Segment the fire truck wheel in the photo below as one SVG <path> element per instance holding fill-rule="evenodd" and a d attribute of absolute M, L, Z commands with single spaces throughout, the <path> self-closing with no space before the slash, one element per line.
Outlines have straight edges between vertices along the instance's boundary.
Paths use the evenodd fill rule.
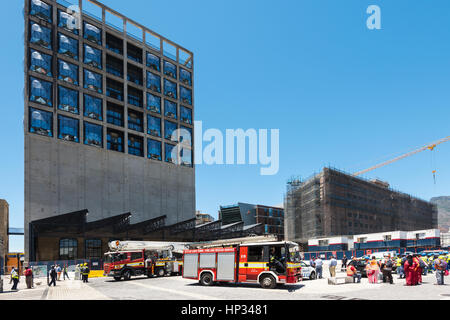
<path fill-rule="evenodd" d="M 209 273 L 203 273 L 200 280 L 200 284 L 204 286 L 211 286 L 213 283 L 213 278 L 211 274 Z"/>
<path fill-rule="evenodd" d="M 125 280 L 127 281 L 131 279 L 131 272 L 130 270 L 126 270 L 123 275 L 124 279 Z"/>
<path fill-rule="evenodd" d="M 260 282 L 261 287 L 267 289 L 274 289 L 276 286 L 276 281 L 272 275 L 266 275 L 261 277 Z"/>
<path fill-rule="evenodd" d="M 164 269 L 159 269 L 157 273 L 158 278 L 159 277 L 163 277 L 165 274 L 165 273 Z"/>

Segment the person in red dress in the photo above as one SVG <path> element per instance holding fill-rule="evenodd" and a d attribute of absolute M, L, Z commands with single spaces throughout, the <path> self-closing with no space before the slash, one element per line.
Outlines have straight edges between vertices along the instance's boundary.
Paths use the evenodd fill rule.
<path fill-rule="evenodd" d="M 410 254 L 409 256 L 408 254 L 407 259 L 404 265 L 406 280 L 406 285 L 408 286 L 412 286 L 416 285 L 416 276 L 417 266 L 418 266 L 416 262 L 414 262 L 413 258 Z"/>
<path fill-rule="evenodd" d="M 413 257 L 413 261 L 417 264 L 417 267 L 415 273 L 415 285 L 422 284 L 422 269 L 420 266 L 420 264 L 419 255 L 415 254 Z"/>

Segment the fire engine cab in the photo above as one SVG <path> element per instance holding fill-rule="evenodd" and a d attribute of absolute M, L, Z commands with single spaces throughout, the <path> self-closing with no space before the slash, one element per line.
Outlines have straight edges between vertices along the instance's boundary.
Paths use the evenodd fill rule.
<path fill-rule="evenodd" d="M 128 280 L 133 276 L 143 276 L 151 277 L 156 276 L 161 277 L 167 275 L 181 275 L 183 264 L 181 258 L 181 250 L 174 250 L 174 245 L 159 243 L 140 241 L 113 241 L 109 243 L 110 252 L 105 253 L 104 271 L 104 275 L 112 277 L 119 282 L 121 279 Z"/>
<path fill-rule="evenodd" d="M 297 248 L 299 244 L 283 241 L 285 242 L 269 242 L 243 243 L 227 247 L 203 248 L 185 250 L 183 256 L 183 278 L 198 280 L 201 285 L 208 286 L 212 285 L 216 282 L 241 283 L 258 283 L 264 288 L 274 288 L 279 284 L 292 284 L 302 280 L 301 267 Z"/>

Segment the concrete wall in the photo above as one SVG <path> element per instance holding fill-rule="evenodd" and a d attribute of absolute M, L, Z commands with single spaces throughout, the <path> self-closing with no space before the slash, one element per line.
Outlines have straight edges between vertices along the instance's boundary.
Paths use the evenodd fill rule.
<path fill-rule="evenodd" d="M 25 252 L 28 253 L 29 240 L 28 224 L 32 221 L 84 209 L 89 209 L 88 222 L 93 221 L 128 212 L 132 212 L 131 223 L 136 223 L 167 214 L 166 224 L 171 224 L 195 218 L 195 188 L 194 169 L 170 164 L 107 150 L 25 133 Z"/>
<path fill-rule="evenodd" d="M 8 236 L 9 222 L 9 205 L 7 201 L 5 200 L 0 199 L 0 238 L 3 242 L 3 248 L 5 254 L 9 251 L 9 240 Z"/>

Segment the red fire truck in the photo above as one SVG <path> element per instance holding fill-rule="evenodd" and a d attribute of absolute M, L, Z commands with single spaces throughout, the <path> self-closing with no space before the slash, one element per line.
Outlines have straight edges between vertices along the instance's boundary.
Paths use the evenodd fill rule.
<path fill-rule="evenodd" d="M 231 247 L 194 249 L 185 250 L 183 256 L 183 278 L 198 280 L 202 285 L 207 286 L 213 285 L 216 282 L 241 283 L 258 283 L 264 288 L 275 288 L 277 284 L 292 284 L 302 280 L 301 268 L 300 261 L 297 249 L 298 245 L 292 242 L 260 242 L 258 243 L 251 243 L 239 244 Z"/>
<path fill-rule="evenodd" d="M 109 244 L 110 252 L 105 253 L 104 275 L 112 277 L 119 282 L 121 279 L 128 280 L 133 276 L 143 276 L 151 277 L 156 276 L 161 277 L 167 275 L 181 275 L 183 264 L 181 258 L 181 250 L 174 250 L 174 246 L 162 243 L 158 243 L 141 241 L 114 241 Z"/>

